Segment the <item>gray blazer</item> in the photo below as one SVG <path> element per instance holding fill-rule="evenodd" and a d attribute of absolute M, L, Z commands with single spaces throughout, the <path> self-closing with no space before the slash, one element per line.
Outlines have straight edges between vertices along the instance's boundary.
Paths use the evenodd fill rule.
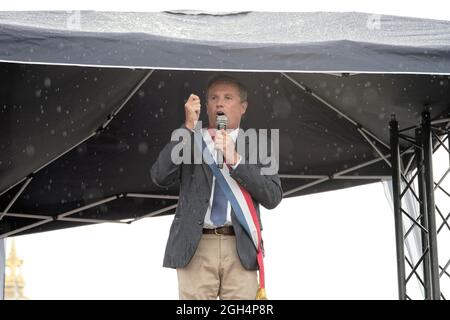
<path fill-rule="evenodd" d="M 207 164 L 184 164 L 176 165 L 171 160 L 171 151 L 180 141 L 170 141 L 163 149 L 151 169 L 151 176 L 154 183 L 162 187 L 167 187 L 177 182 L 180 182 L 179 200 L 171 227 L 164 258 L 163 266 L 172 268 L 185 267 L 190 261 L 196 250 L 202 235 L 204 220 L 211 194 L 213 177 L 212 173 Z M 247 140 L 245 162 L 238 165 L 234 170 L 230 168 L 230 175 L 234 179 L 249 192 L 252 198 L 260 220 L 259 203 L 268 209 L 275 208 L 280 202 L 282 198 L 282 191 L 281 184 L 278 174 L 272 175 L 260 175 L 261 164 L 248 164 L 248 158 L 251 152 L 256 152 L 256 148 L 252 148 Z M 238 255 L 244 268 L 251 270 L 258 270 L 256 250 L 250 238 L 237 220 L 234 211 L 231 210 L 232 223 L 235 231 Z M 192 141 L 191 145 L 194 146 L 193 134 L 191 134 Z"/>

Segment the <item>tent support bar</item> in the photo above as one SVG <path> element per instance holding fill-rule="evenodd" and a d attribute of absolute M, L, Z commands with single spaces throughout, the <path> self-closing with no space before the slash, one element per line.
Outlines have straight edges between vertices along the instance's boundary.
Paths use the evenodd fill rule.
<path fill-rule="evenodd" d="M 326 106 L 328 107 L 337 113 L 351 123 L 358 128 L 359 128 L 376 140 L 384 146 L 389 150 L 390 148 L 388 144 L 371 132 L 365 128 L 360 124 L 356 121 L 352 119 L 341 111 L 326 101 L 321 97 L 315 93 L 311 91 L 312 90 L 308 88 L 301 84 L 293 78 L 286 73 L 281 73 L 282 75 L 298 87 L 307 93 L 311 95 Z"/>
<path fill-rule="evenodd" d="M 442 119 L 436 120 L 431 121 L 431 125 L 433 125 L 443 123 L 450 123 L 450 118 L 446 118 Z"/>
<path fill-rule="evenodd" d="M 376 158 L 367 162 L 350 168 L 340 172 L 341 173 L 335 174 L 338 175 L 343 175 L 348 173 L 370 165 L 372 164 L 383 160 L 383 158 L 379 157 L 381 158 Z M 390 157 L 390 155 L 385 155 L 385 157 Z"/>
<path fill-rule="evenodd" d="M 169 199 L 178 200 L 179 198 L 178 196 L 168 195 L 147 194 L 132 193 L 126 193 L 125 195 L 126 197 L 141 198 L 145 198 L 164 199 Z"/>
<path fill-rule="evenodd" d="M 383 160 L 383 158 L 376 158 L 367 162 L 350 168 L 334 174 L 329 176 L 319 176 L 319 181 L 312 182 L 312 183 L 295 188 L 288 191 L 283 194 L 283 196 L 285 196 L 299 191 L 322 182 L 328 181 L 332 179 L 337 179 L 341 176 L 345 174 L 356 170 L 370 165 L 372 164 Z M 413 152 L 412 147 L 405 149 L 401 154 L 401 156 L 405 154 L 410 153 L 412 150 Z M 385 159 L 391 157 L 391 154 L 387 155 L 385 155 Z"/>
<path fill-rule="evenodd" d="M 129 222 L 132 223 L 148 217 L 152 217 L 160 214 L 164 212 L 166 212 L 176 208 L 178 204 L 175 204 L 170 206 L 157 210 L 136 218 Z"/>
<path fill-rule="evenodd" d="M 295 188 L 283 193 L 283 197 L 287 196 L 291 194 L 308 188 L 326 181 L 332 180 L 331 179 L 330 177 L 326 177 L 310 183 Z"/>
<path fill-rule="evenodd" d="M 23 227 L 21 228 L 16 229 L 9 232 L 4 233 L 0 235 L 0 239 L 5 238 L 10 236 L 21 232 L 24 231 L 35 228 L 36 227 L 55 220 L 53 218 L 49 218 L 49 219 L 39 221 Z"/>
<path fill-rule="evenodd" d="M 333 179 L 340 180 L 387 180 L 391 179 L 391 176 L 379 175 L 381 176 L 339 176 L 333 177 Z M 326 178 L 329 176 L 314 176 L 302 175 L 280 174 L 279 176 L 280 178 L 289 179 L 319 179 Z"/>
<path fill-rule="evenodd" d="M 391 176 L 383 175 L 379 176 L 337 176 L 332 179 L 339 180 L 377 180 L 375 181 L 382 180 L 387 180 L 391 179 Z"/>
<path fill-rule="evenodd" d="M 296 179 L 319 179 L 326 178 L 329 176 L 325 175 L 303 175 L 285 174 L 279 174 L 280 179 L 281 178 Z"/>
<path fill-rule="evenodd" d="M 122 194 L 118 194 L 120 195 L 109 197 L 107 198 L 90 204 L 61 214 L 57 215 L 57 220 L 68 216 L 85 210 L 102 204 L 115 200 L 124 196 Z"/>
<path fill-rule="evenodd" d="M 353 167 L 337 173 L 330 176 L 321 176 L 318 181 L 315 181 L 308 184 L 304 185 L 298 187 L 285 192 L 282 196 L 286 196 L 299 191 L 303 190 L 307 188 L 323 182 L 331 180 L 343 175 L 344 174 L 351 172 L 364 167 L 383 160 L 383 158 L 377 158 L 367 162 Z M 389 154 L 388 156 L 384 156 L 386 157 L 390 156 Z"/>
<path fill-rule="evenodd" d="M 80 222 L 85 223 L 103 223 L 107 222 L 124 224 L 133 222 L 143 218 L 153 216 L 174 208 L 176 204 L 166 208 L 152 212 L 141 217 L 134 219 L 129 222 L 126 222 L 114 220 L 74 218 L 68 218 L 68 216 L 100 205 L 121 198 L 128 197 L 164 199 L 177 200 L 179 196 L 147 194 L 131 193 L 126 193 L 109 197 L 79 208 L 60 214 L 54 217 L 50 216 L 20 213 L 9 213 L 5 212 L 4 216 L 33 219 L 40 219 L 46 221 L 38 224 L 39 225 L 49 222 L 54 221 Z M 5 234 L 0 235 L 0 237 L 12 235 L 36 226 L 34 223 L 25 229 L 22 228 L 8 232 L 7 235 Z"/>
<path fill-rule="evenodd" d="M 312 95 L 312 96 L 331 109 L 337 113 L 355 126 L 359 126 L 357 122 L 352 119 L 333 106 L 318 95 L 305 86 L 301 84 L 293 78 L 286 73 L 282 73 L 283 76 L 289 80 L 294 84 L 305 92 Z"/>
<path fill-rule="evenodd" d="M 87 219 L 79 218 L 69 218 L 66 217 L 58 219 L 58 221 L 74 222 L 89 223 L 109 223 L 122 224 L 126 224 L 128 223 L 116 220 L 109 220 L 95 219 L 85 218 Z"/>
<path fill-rule="evenodd" d="M 13 188 L 27 179 L 29 178 L 27 177 L 25 177 L 21 179 L 12 185 L 1 192 L 0 191 L 0 196 L 1 196 Z"/>
<path fill-rule="evenodd" d="M 5 214 L 8 212 L 15 202 L 32 180 L 33 178 L 31 177 L 26 180 L 26 181 L 10 202 L 2 213 L 0 213 L 0 221 L 1 221 Z"/>
<path fill-rule="evenodd" d="M 146 81 L 152 74 L 154 71 L 154 69 L 148 71 L 147 73 L 143 78 L 135 87 L 116 110 L 112 112 L 107 121 L 102 125 L 101 129 L 102 129 L 106 128 L 109 124 L 123 108 L 134 95 Z"/>
<path fill-rule="evenodd" d="M 25 213 L 7 213 L 6 216 L 9 217 L 25 218 L 32 219 L 39 219 L 43 220 L 52 218 L 53 220 L 53 217 L 45 215 L 23 214 Z"/>
<path fill-rule="evenodd" d="M 55 218 L 51 216 L 41 215 L 35 215 L 19 213 L 7 213 L 6 216 L 13 217 L 22 218 L 35 219 L 46 220 L 50 219 L 60 221 L 80 222 L 91 223 L 106 223 L 104 222 L 113 223 L 126 223 L 116 220 L 94 219 L 86 218 L 72 218 L 64 217 L 57 219 L 53 219 Z"/>
<path fill-rule="evenodd" d="M 391 163 L 389 161 L 376 146 L 367 136 L 362 130 L 358 128 L 357 130 L 372 147 L 383 159 L 389 166 L 390 167 L 392 167 Z"/>

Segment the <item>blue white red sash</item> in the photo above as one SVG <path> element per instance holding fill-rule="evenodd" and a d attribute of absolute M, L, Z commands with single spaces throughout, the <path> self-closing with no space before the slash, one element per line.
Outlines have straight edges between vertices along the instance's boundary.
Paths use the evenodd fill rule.
<path fill-rule="evenodd" d="M 237 219 L 240 224 L 250 237 L 257 251 L 257 258 L 259 269 L 259 277 L 260 291 L 264 291 L 265 285 L 264 275 L 263 252 L 261 230 L 256 210 L 252 200 L 251 195 L 230 176 L 229 169 L 226 165 L 220 170 L 211 152 L 207 146 L 207 142 L 213 144 L 212 139 L 209 133 L 202 135 L 198 130 L 194 134 L 195 143 L 202 151 L 203 157 L 207 165 L 210 167 L 211 171 L 216 179 L 216 183 L 220 186 L 226 197 L 230 203 Z"/>

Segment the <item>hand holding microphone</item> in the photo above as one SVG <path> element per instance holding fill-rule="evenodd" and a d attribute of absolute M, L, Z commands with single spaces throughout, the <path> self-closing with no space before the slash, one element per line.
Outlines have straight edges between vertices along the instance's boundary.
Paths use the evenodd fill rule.
<path fill-rule="evenodd" d="M 225 133 L 226 136 L 226 129 L 228 121 L 228 119 L 224 113 L 222 112 L 218 112 L 217 115 L 216 120 L 217 128 L 216 139 L 219 135 L 219 142 L 221 142 L 223 138 L 221 136 Z M 223 146 L 222 148 L 218 148 L 216 149 L 217 157 L 217 164 L 219 169 L 223 169 L 223 155 L 222 150 L 226 149 Z M 216 145 L 218 144 L 217 139 L 216 141 Z"/>
<path fill-rule="evenodd" d="M 239 156 L 236 150 L 234 141 L 230 134 L 228 134 L 226 130 L 228 122 L 227 117 L 222 113 L 218 113 L 216 118 L 217 130 L 215 138 L 215 147 L 217 154 L 217 160 L 218 168 L 222 170 L 224 161 L 229 165 L 233 166 L 238 162 Z"/>

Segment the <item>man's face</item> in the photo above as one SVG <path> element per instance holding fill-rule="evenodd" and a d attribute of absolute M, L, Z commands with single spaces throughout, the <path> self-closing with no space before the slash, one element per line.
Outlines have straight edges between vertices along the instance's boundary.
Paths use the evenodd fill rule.
<path fill-rule="evenodd" d="M 229 83 L 221 83 L 219 82 L 212 85 L 209 90 L 207 96 L 207 111 L 210 127 L 217 128 L 216 119 L 218 112 L 223 112 L 228 119 L 228 123 L 227 128 L 232 129 L 239 127 L 240 121 L 242 116 L 245 112 L 247 107 L 247 101 L 241 101 L 239 90 L 236 85 Z"/>

